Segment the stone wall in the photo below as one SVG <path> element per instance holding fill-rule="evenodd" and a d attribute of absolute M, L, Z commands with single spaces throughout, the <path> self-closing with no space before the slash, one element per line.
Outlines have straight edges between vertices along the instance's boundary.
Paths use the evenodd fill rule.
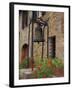
<path fill-rule="evenodd" d="M 64 59 L 64 13 L 62 12 L 46 12 L 46 13 L 43 17 L 42 16 L 43 20 L 47 20 L 49 18 L 48 24 L 49 26 L 49 36 L 48 37 L 55 36 L 56 36 L 56 49 L 55 54 L 56 52 L 56 57 L 61 58 L 59 59 Z M 20 57 L 21 55 L 21 49 L 23 44 L 26 43 L 28 44 L 28 34 L 29 26 L 25 28 L 24 29 L 23 31 L 20 27 L 20 39 L 19 43 L 20 47 Z M 33 55 L 35 60 L 38 56 L 40 58 L 42 54 L 42 43 L 41 42 L 39 43 L 34 43 L 33 49 L 34 47 L 33 51 Z M 45 41 L 44 44 L 44 57 L 47 58 L 47 27 L 46 26 L 44 33 L 44 37 Z M 32 35 L 31 31 L 30 31 L 30 35 L 29 50 L 29 57 L 31 57 L 31 43 L 32 45 L 31 41 L 31 37 Z M 30 26 L 30 30 L 31 30 L 32 30 L 32 23 Z M 21 21 L 21 15 L 20 17 L 20 23 Z M 34 24 L 34 30 L 35 28 L 36 24 L 35 26 Z"/>
<path fill-rule="evenodd" d="M 48 21 L 49 25 L 49 37 L 54 36 L 55 34 L 56 38 L 56 57 L 61 58 L 59 59 L 64 59 L 64 13 L 62 12 L 50 12 L 46 13 L 46 14 L 43 19 L 45 19 L 49 18 L 49 23 Z"/>

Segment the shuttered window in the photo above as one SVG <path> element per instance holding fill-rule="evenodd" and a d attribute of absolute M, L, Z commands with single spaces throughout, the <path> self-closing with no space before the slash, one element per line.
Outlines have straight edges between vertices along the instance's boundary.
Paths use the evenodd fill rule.
<path fill-rule="evenodd" d="M 37 19 L 38 13 L 37 11 L 33 11 L 32 14 L 32 19 L 35 20 Z"/>
<path fill-rule="evenodd" d="M 26 26 L 27 28 L 28 22 L 28 11 L 22 11 L 22 28 L 23 30 Z"/>
<path fill-rule="evenodd" d="M 49 56 L 54 58 L 55 56 L 55 52 L 56 48 L 55 50 L 56 46 L 55 48 L 56 44 L 55 46 L 56 42 L 56 37 L 54 36 L 50 37 L 48 39 L 49 51 L 48 49 L 49 53 Z"/>
<path fill-rule="evenodd" d="M 24 11 L 20 10 L 19 13 L 21 17 L 20 16 L 21 22 L 20 21 L 21 25 L 21 27 L 23 30 L 26 26 L 27 28 L 28 22 L 28 11 Z"/>

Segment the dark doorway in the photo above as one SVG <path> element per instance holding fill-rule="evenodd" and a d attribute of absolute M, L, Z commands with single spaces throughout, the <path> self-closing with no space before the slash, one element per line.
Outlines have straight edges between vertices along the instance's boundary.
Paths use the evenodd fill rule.
<path fill-rule="evenodd" d="M 21 56 L 21 63 L 26 59 L 28 58 L 28 48 L 29 48 L 28 44 L 24 44 L 22 47 Z"/>
<path fill-rule="evenodd" d="M 55 58 L 55 54 L 56 48 L 55 50 L 56 46 L 55 48 L 56 44 L 56 37 L 54 36 L 52 36 L 48 38 L 48 42 L 49 48 L 48 46 L 49 57 Z"/>

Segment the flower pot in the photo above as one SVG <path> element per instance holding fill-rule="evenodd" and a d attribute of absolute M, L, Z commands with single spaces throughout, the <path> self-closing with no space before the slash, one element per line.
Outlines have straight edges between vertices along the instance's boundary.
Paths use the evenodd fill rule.
<path fill-rule="evenodd" d="M 54 76 L 59 77 L 63 77 L 64 75 L 64 69 L 62 68 L 54 68 Z"/>

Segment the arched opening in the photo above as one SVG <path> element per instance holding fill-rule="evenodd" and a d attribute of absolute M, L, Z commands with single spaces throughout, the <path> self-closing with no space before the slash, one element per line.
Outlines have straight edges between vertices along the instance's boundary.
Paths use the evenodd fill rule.
<path fill-rule="evenodd" d="M 21 54 L 21 63 L 26 59 L 28 58 L 28 51 L 29 45 L 28 44 L 24 44 L 22 47 Z"/>

